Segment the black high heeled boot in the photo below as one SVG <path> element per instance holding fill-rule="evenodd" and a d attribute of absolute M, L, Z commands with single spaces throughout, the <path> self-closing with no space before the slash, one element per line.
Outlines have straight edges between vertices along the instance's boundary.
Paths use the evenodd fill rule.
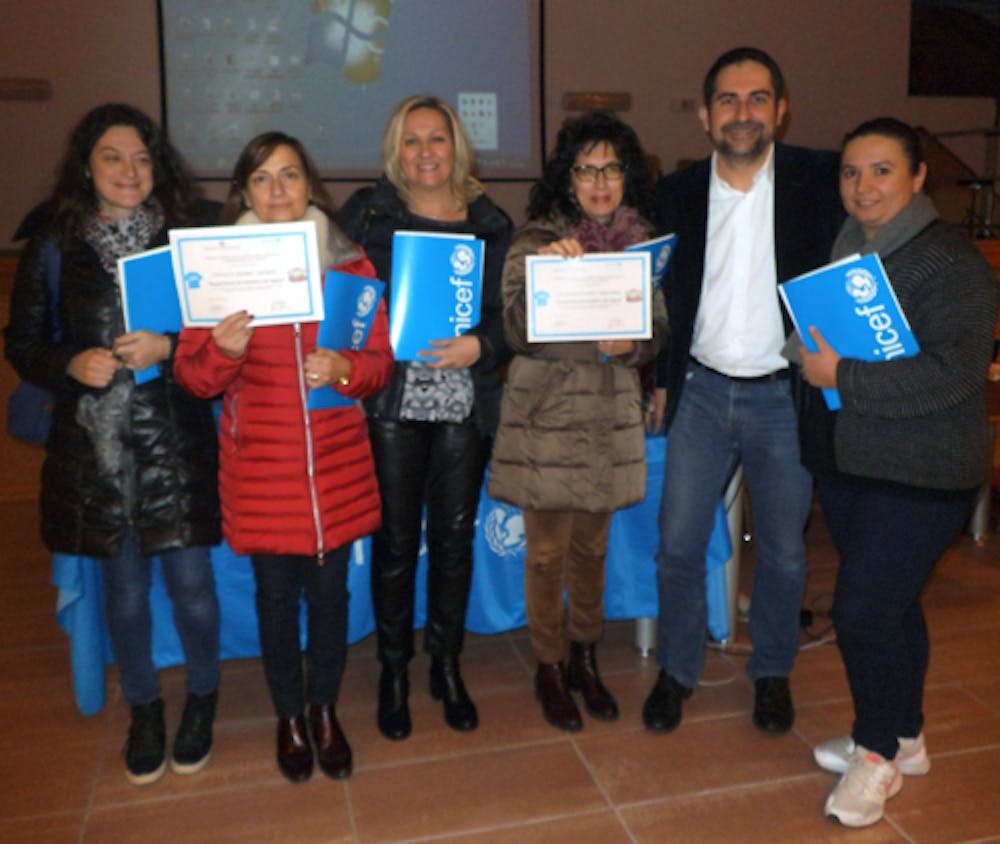
<path fill-rule="evenodd" d="M 412 725 L 408 702 L 409 685 L 407 667 L 395 670 L 384 665 L 380 676 L 377 719 L 379 729 L 385 737 L 394 740 L 403 740 L 411 734 Z"/>
<path fill-rule="evenodd" d="M 458 731 L 471 731 L 478 727 L 478 716 L 476 708 L 468 694 L 461 676 L 457 657 L 432 657 L 429 676 L 431 697 L 436 700 L 443 700 L 445 721 L 452 728 Z"/>
<path fill-rule="evenodd" d="M 598 674 L 595 655 L 595 645 L 572 641 L 570 645 L 570 656 L 567 668 L 567 681 L 569 690 L 581 692 L 587 711 L 593 716 L 603 721 L 614 721 L 620 716 L 616 700 L 604 685 Z"/>

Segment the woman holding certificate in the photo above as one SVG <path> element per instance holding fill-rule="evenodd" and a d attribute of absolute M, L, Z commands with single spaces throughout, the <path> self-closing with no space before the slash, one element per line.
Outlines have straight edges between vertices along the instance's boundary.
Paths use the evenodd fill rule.
<path fill-rule="evenodd" d="M 392 364 L 384 307 L 380 304 L 368 339 L 359 350 L 318 347 L 316 322 L 252 327 L 253 316 L 243 310 L 229 315 L 211 329 L 184 329 L 175 362 L 175 376 L 197 396 L 223 395 L 220 425 L 220 479 L 224 533 L 234 552 L 250 555 L 256 582 L 256 606 L 264 667 L 277 719 L 277 766 L 288 780 L 299 783 L 311 777 L 315 758 L 325 775 L 339 779 L 352 774 L 352 752 L 337 720 L 335 708 L 346 660 L 348 609 L 347 574 L 352 541 L 374 531 L 380 523 L 380 504 L 364 416 L 357 402 L 309 410 L 309 390 L 328 387 L 349 398 L 363 398 L 379 390 L 388 380 Z M 242 226 L 307 220 L 315 222 L 321 266 L 372 278 L 375 272 L 364 254 L 333 222 L 330 201 L 316 169 L 298 140 L 277 131 L 252 138 L 238 159 L 220 222 Z M 305 678 L 300 651 L 299 603 L 303 593 L 308 610 Z"/>
<path fill-rule="evenodd" d="M 618 718 L 618 705 L 598 675 L 594 651 L 603 626 L 604 567 L 612 512 L 641 500 L 645 493 L 645 446 L 638 367 L 655 358 L 667 327 L 666 311 L 658 288 L 652 297 L 652 339 L 579 340 L 568 342 L 528 343 L 525 285 L 527 255 L 554 255 L 572 258 L 595 252 L 618 252 L 651 236 L 652 190 L 645 157 L 633 130 L 609 113 L 593 112 L 568 120 L 559 131 L 556 147 L 530 197 L 529 222 L 518 231 L 505 262 L 503 280 L 504 321 L 507 339 L 516 353 L 508 374 L 489 482 L 490 495 L 522 507 L 527 545 L 525 564 L 525 603 L 532 646 L 538 661 L 534 687 L 546 720 L 561 730 L 578 731 L 583 721 L 570 691 L 579 691 L 589 714 L 604 721 Z"/>
<path fill-rule="evenodd" d="M 827 800 L 825 814 L 851 827 L 868 826 L 883 817 L 885 801 L 902 788 L 902 775 L 925 775 L 931 766 L 923 736 L 923 689 L 929 654 L 928 633 L 919 596 L 934 567 L 966 523 L 991 453 L 983 392 L 992 355 L 997 307 L 997 282 L 983 256 L 963 235 L 939 219 L 931 201 L 922 191 L 926 174 L 919 135 L 908 125 L 892 118 L 879 118 L 860 125 L 846 137 L 841 160 L 840 191 L 848 216 L 832 250 L 834 261 L 856 253 L 877 253 L 920 348 L 916 355 L 872 362 L 840 356 L 813 326 L 810 331 L 819 351 L 802 350 L 804 376 L 815 387 L 837 388 L 842 406 L 835 412 L 818 412 L 804 421 L 803 459 L 817 477 L 820 502 L 840 559 L 832 615 L 855 709 L 852 734 L 819 744 L 813 751 L 820 768 L 843 774 Z M 883 333 L 892 326 L 871 324 Z"/>
<path fill-rule="evenodd" d="M 160 128 L 144 113 L 128 105 L 106 104 L 89 111 L 72 132 L 53 194 L 34 221 L 42 226 L 31 239 L 19 263 L 11 303 L 11 320 L 5 331 L 6 354 L 23 379 L 52 391 L 54 402 L 40 495 L 42 531 L 46 546 L 55 554 L 91 557 L 100 560 L 106 620 L 131 721 L 124 750 L 126 777 L 137 786 L 156 782 L 167 768 L 164 705 L 153 660 L 151 590 L 153 558 L 158 556 L 187 665 L 187 698 L 169 762 L 175 773 L 192 774 L 204 767 L 210 753 L 219 674 L 219 612 L 209 548 L 220 540 L 215 426 L 209 404 L 190 395 L 173 380 L 170 366 L 177 337 L 144 330 L 125 332 L 117 260 L 166 243 L 168 226 L 214 222 L 215 209 L 192 203 L 192 184 Z M 133 373 L 153 366 L 156 376 L 140 382 Z"/>
<path fill-rule="evenodd" d="M 451 107 L 435 97 L 413 96 L 398 104 L 382 138 L 384 175 L 376 185 L 359 190 L 346 203 L 340 216 L 346 232 L 368 251 L 381 279 L 391 283 L 393 275 L 393 235 L 397 230 L 472 235 L 485 243 L 480 320 L 459 336 L 436 338 L 417 360 L 397 361 L 390 385 L 366 402 L 383 508 L 383 526 L 372 538 L 372 593 L 381 666 L 377 720 L 380 731 L 389 739 L 405 739 L 411 732 L 408 665 L 413 655 L 415 582 L 425 506 L 428 560 L 427 605 L 424 648 L 431 656 L 429 683 L 432 697 L 443 700 L 445 722 L 456 731 L 475 730 L 479 717 L 459 671 L 472 571 L 472 541 L 482 479 L 498 417 L 501 387 L 498 369 L 509 358 L 501 320 L 500 274 L 511 231 L 510 219 L 485 194 L 481 184 L 472 176 L 473 153 L 460 121 Z M 420 315 L 396 313 L 392 320 L 421 320 Z"/>

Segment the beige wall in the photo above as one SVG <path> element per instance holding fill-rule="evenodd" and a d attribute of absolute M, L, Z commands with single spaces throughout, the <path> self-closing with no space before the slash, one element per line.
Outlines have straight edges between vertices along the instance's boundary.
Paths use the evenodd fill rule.
<path fill-rule="evenodd" d="M 669 170 L 679 158 L 701 157 L 707 148 L 695 114 L 673 111 L 679 101 L 699 98 L 700 83 L 707 66 L 722 51 L 738 44 L 752 44 L 770 51 L 783 67 L 790 88 L 790 115 L 785 140 L 808 145 L 835 147 L 843 132 L 863 119 L 889 112 L 936 132 L 987 126 L 993 121 L 993 102 L 985 99 L 912 98 L 905 95 L 910 0 L 559 0 L 547 0 L 545 37 L 546 111 L 550 146 L 564 114 L 561 104 L 565 91 L 626 91 L 632 95 L 633 108 L 627 115 L 647 147 Z M 42 77 L 52 81 L 55 96 L 47 102 L 0 101 L 0 250 L 12 246 L 9 239 L 22 215 L 46 194 L 69 127 L 91 106 L 107 100 L 125 100 L 159 116 L 159 76 L 155 1 L 147 0 L 0 0 L 0 77 Z M 522 216 L 528 185 L 497 184 L 489 190 L 516 220 Z M 977 138 L 951 144 L 975 171 L 983 168 L 984 144 Z M 334 185 L 335 196 L 342 201 L 350 186 Z"/>

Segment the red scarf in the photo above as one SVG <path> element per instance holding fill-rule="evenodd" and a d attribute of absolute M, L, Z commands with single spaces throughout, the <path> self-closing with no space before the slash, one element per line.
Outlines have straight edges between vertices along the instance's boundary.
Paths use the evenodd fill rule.
<path fill-rule="evenodd" d="M 622 205 L 617 208 L 608 223 L 602 223 L 584 215 L 578 224 L 572 228 L 571 233 L 581 244 L 585 252 L 616 252 L 623 251 L 625 247 L 645 240 L 651 236 L 652 228 L 639 214 L 636 209 Z"/>

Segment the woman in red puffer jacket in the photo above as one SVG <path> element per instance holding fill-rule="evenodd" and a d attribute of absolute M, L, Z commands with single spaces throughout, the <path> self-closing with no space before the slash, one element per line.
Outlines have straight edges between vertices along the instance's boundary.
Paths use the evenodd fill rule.
<path fill-rule="evenodd" d="M 347 647 L 347 569 L 352 541 L 379 528 L 381 508 L 364 414 L 358 404 L 309 411 L 308 390 L 329 385 L 346 397 L 360 399 L 375 393 L 387 383 L 393 367 L 384 306 L 381 302 L 368 339 L 361 350 L 318 348 L 316 322 L 252 328 L 252 315 L 244 311 L 231 314 L 212 329 L 184 329 L 175 358 L 175 378 L 197 396 L 224 395 L 220 427 L 220 485 L 224 535 L 235 552 L 251 556 L 256 582 L 256 601 L 263 662 L 278 721 L 277 758 L 280 771 L 294 783 L 310 778 L 314 762 L 310 731 L 322 771 L 335 779 L 350 776 L 353 756 L 334 714 Z M 331 205 L 314 166 L 297 139 L 271 131 L 250 141 L 238 160 L 221 220 L 236 225 L 315 220 L 321 265 L 342 272 L 375 278 L 367 256 L 332 223 Z M 304 680 L 300 655 L 299 598 L 304 593 L 308 608 L 306 675 Z"/>

